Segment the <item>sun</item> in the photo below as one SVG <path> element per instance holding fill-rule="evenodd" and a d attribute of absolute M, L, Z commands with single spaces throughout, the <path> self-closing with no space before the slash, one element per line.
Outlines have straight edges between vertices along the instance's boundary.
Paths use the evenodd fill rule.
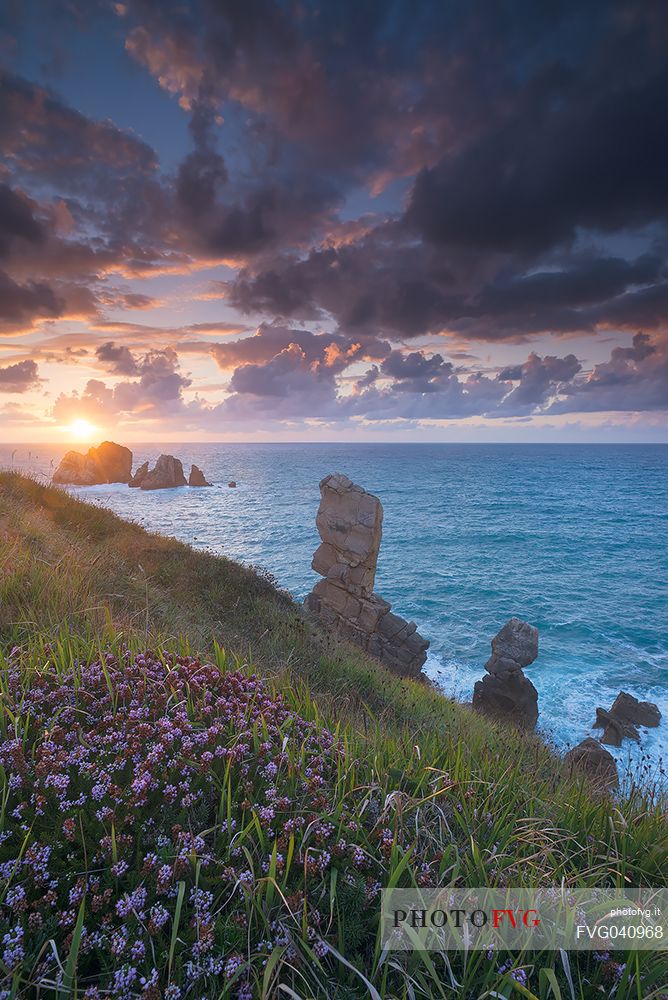
<path fill-rule="evenodd" d="M 79 441 L 89 441 L 95 436 L 97 429 L 92 423 L 85 419 L 81 418 L 77 418 L 68 425 L 66 429 L 69 435 L 73 438 Z"/>

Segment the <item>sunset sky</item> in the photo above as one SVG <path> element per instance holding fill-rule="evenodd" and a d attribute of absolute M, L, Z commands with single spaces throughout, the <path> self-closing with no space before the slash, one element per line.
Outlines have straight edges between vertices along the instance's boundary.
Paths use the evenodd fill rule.
<path fill-rule="evenodd" d="M 0 437 L 3 441 L 120 440 L 668 441 L 668 13 L 663 0 L 488 0 L 335 0 L 126 0 L 18 0 L 1 5 L 0 55 Z"/>

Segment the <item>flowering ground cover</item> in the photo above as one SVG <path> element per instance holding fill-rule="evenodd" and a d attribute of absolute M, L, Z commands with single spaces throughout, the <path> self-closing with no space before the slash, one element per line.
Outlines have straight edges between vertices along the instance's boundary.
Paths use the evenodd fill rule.
<path fill-rule="evenodd" d="M 666 880 L 668 848 L 665 803 L 646 782 L 634 784 L 620 800 L 597 799 L 562 773 L 557 758 L 537 739 L 520 740 L 420 685 L 399 681 L 353 652 L 308 632 L 290 601 L 248 570 L 158 538 L 54 491 L 0 477 L 0 998 L 17 997 L 285 998 L 580 997 L 666 997 L 666 961 L 656 954 L 556 954 L 382 954 L 377 937 L 380 888 L 389 885 L 662 885 Z M 181 636 L 166 628 L 177 619 Z"/>
<path fill-rule="evenodd" d="M 141 995 L 179 997 L 189 989 L 202 996 L 228 985 L 231 995 L 249 998 L 271 952 L 315 962 L 325 954 L 326 916 L 304 893 L 305 883 L 331 876 L 333 858 L 339 858 L 351 888 L 370 897 L 376 894 L 377 852 L 363 849 L 358 837 L 346 841 L 354 813 L 341 808 L 332 822 L 325 819 L 328 796 L 340 779 L 342 749 L 327 730 L 303 719 L 256 678 L 184 657 L 108 653 L 88 664 L 63 665 L 47 647 L 42 669 L 31 669 L 17 647 L 6 663 L 2 681 L 4 730 L 0 753 L 4 779 L 2 850 L 3 910 L 3 966 L 15 983 L 72 986 L 66 962 L 76 948 L 76 978 L 85 997 Z M 303 946 L 293 940 L 305 921 L 309 930 Z"/>

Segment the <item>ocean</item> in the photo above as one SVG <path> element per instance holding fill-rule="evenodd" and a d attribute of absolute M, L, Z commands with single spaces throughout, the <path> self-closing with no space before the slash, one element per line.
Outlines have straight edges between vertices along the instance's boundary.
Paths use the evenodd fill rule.
<path fill-rule="evenodd" d="M 539 691 L 539 732 L 563 749 L 601 731 L 591 729 L 597 706 L 609 707 L 621 688 L 658 704 L 664 717 L 659 728 L 643 731 L 640 748 L 628 741 L 614 753 L 625 772 L 647 754 L 655 768 L 668 759 L 668 445 L 273 444 L 183 444 L 133 445 L 135 466 L 166 451 L 200 466 L 215 488 L 144 492 L 117 485 L 84 488 L 73 491 L 147 527 L 269 571 L 300 601 L 317 581 L 309 563 L 319 541 L 314 520 L 319 501 L 318 483 L 327 473 L 341 471 L 381 499 L 384 509 L 383 539 L 375 588 L 432 643 L 425 671 L 449 695 L 468 701 L 490 651 L 490 640 L 510 616 L 522 617 L 540 629 L 540 657 L 525 671 Z M 0 464 L 46 476 L 67 449 L 52 446 L 0 446 Z"/>

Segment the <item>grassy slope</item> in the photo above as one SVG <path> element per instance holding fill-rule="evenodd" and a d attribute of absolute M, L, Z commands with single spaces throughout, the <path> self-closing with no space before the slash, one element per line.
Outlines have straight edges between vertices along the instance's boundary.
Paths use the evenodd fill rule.
<path fill-rule="evenodd" d="M 485 884 L 502 872 L 510 884 L 664 884 L 668 870 L 665 804 L 652 801 L 640 787 L 619 803 L 594 797 L 565 773 L 559 759 L 538 740 L 493 725 L 423 685 L 396 678 L 357 650 L 334 641 L 303 620 L 298 607 L 259 573 L 124 522 L 109 512 L 78 502 L 63 492 L 5 472 L 0 475 L 0 640 L 5 651 L 15 644 L 39 649 L 43 641 L 60 642 L 63 655 L 89 657 L 99 644 L 126 641 L 133 649 L 161 647 L 213 656 L 216 643 L 236 662 L 248 663 L 305 716 L 346 733 L 382 797 L 401 789 L 407 805 L 422 800 L 432 775 L 446 773 L 449 793 L 457 797 L 457 808 L 445 811 L 444 827 L 434 827 L 434 837 L 453 842 L 453 873 L 464 884 Z"/>

